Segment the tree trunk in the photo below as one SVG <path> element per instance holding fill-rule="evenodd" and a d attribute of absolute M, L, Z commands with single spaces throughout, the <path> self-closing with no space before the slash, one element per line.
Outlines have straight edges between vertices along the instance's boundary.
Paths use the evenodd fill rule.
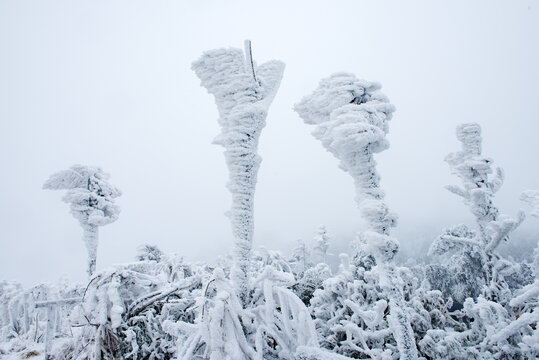
<path fill-rule="evenodd" d="M 87 269 L 88 277 L 91 278 L 95 272 L 96 268 L 96 261 L 98 241 L 98 227 L 94 225 L 87 224 L 83 226 L 83 240 L 86 246 L 88 253 L 88 260 Z"/>

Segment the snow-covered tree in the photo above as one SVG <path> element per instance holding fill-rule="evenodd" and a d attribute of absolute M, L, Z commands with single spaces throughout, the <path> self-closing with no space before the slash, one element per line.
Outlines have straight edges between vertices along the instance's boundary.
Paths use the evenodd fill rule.
<path fill-rule="evenodd" d="M 462 150 L 449 154 L 446 158 L 453 174 L 457 175 L 462 181 L 462 186 L 446 186 L 448 190 L 461 197 L 476 219 L 476 230 L 470 230 L 464 224 L 446 231 L 435 240 L 429 252 L 433 255 L 456 254 L 450 259 L 445 255 L 446 263 L 461 275 L 456 279 L 456 287 L 461 287 L 463 297 L 478 295 L 473 292 L 481 291 L 487 299 L 505 303 L 511 298 L 511 291 L 503 275 L 509 275 L 515 269 L 510 262 L 502 260 L 495 251 L 500 243 L 509 239 L 509 234 L 517 228 L 524 219 L 524 212 L 519 212 L 516 219 L 500 213 L 493 201 L 495 194 L 503 184 L 504 174 L 501 168 L 492 169 L 492 160 L 483 156 L 481 152 L 482 143 L 480 126 L 474 122 L 458 125 L 456 133 L 458 138 L 462 145 Z M 434 272 L 431 276 L 427 275 L 432 283 L 440 283 L 440 273 Z M 447 274 L 447 278 L 454 278 L 454 274 L 451 270 Z"/>
<path fill-rule="evenodd" d="M 389 324 L 397 343 L 401 359 L 417 359 L 417 351 L 403 295 L 403 289 L 399 275 L 391 261 L 397 252 L 399 245 L 396 239 L 390 236 L 390 229 L 396 225 L 397 217 L 388 207 L 384 201 L 384 194 L 379 185 L 379 177 L 373 155 L 390 147 L 386 137 L 389 128 L 388 124 L 394 110 L 387 97 L 379 91 L 381 85 L 357 79 L 352 73 L 338 73 L 322 80 L 316 90 L 296 104 L 295 109 L 307 124 L 316 125 L 313 136 L 322 142 L 325 148 L 340 160 L 340 167 L 353 177 L 356 189 L 356 200 L 361 213 L 369 228 L 360 235 L 363 240 L 369 253 L 374 257 L 381 276 L 380 281 L 388 295 L 390 313 Z"/>
<path fill-rule="evenodd" d="M 453 173 L 461 178 L 463 187 L 447 186 L 448 190 L 462 197 L 476 219 L 476 229 L 470 229 L 463 224 L 446 230 L 434 241 L 429 252 L 433 255 L 440 255 L 442 259 L 441 265 L 429 265 L 425 273 L 431 288 L 440 288 L 446 297 L 452 297 L 462 303 L 453 309 L 451 316 L 445 318 L 452 322 L 451 327 L 446 326 L 428 330 L 419 344 L 422 354 L 434 358 L 471 358 L 476 359 L 493 358 L 500 359 L 525 358 L 529 359 L 536 358 L 539 354 L 537 325 L 538 315 L 535 310 L 537 303 L 537 282 L 530 284 L 533 278 L 530 266 L 525 263 L 515 263 L 499 256 L 495 250 L 502 240 L 508 241 L 510 233 L 525 219 L 521 211 L 515 220 L 500 213 L 492 200 L 503 183 L 503 173 L 501 169 L 492 170 L 492 160 L 481 156 L 481 130 L 478 124 L 473 123 L 457 126 L 457 137 L 462 144 L 462 151 L 448 155 L 446 159 Z M 533 193 L 524 199 L 533 200 Z"/>
<path fill-rule="evenodd" d="M 96 266 L 96 260 L 98 241 L 98 227 L 111 223 L 118 219 L 120 208 L 114 203 L 115 199 L 121 195 L 120 190 L 114 186 L 108 183 L 109 175 L 103 172 L 101 168 L 81 165 L 75 165 L 66 170 L 58 172 L 50 176 L 43 186 L 44 189 L 59 190 L 68 190 L 66 195 L 63 197 L 63 201 L 70 204 L 71 212 L 74 217 L 79 221 L 83 231 L 83 240 L 87 248 L 88 254 L 88 262 L 87 271 L 89 278 L 94 274 Z"/>
<path fill-rule="evenodd" d="M 327 258 L 330 240 L 330 238 L 327 233 L 326 227 L 322 224 L 317 230 L 314 237 L 315 245 L 314 250 L 318 252 L 320 256 L 322 261 L 327 264 Z"/>
<path fill-rule="evenodd" d="M 146 245 L 139 246 L 137 249 L 137 257 L 136 257 L 138 261 L 154 261 L 159 262 L 163 256 L 162 252 L 157 246 L 153 245 L 145 244 Z"/>
<path fill-rule="evenodd" d="M 535 217 L 539 218 L 539 191 L 533 190 L 527 190 L 522 193 L 520 199 L 525 202 L 532 207 L 532 210 L 530 214 L 531 215 Z"/>
<path fill-rule="evenodd" d="M 270 61 L 258 66 L 254 62 L 251 55 L 250 41 L 246 41 L 246 49 L 245 54 L 239 49 L 232 48 L 207 51 L 196 61 L 192 64 L 192 68 L 200 79 L 201 85 L 214 95 L 219 113 L 219 121 L 222 131 L 213 142 L 225 147 L 225 157 L 230 172 L 228 186 L 232 194 L 232 207 L 228 214 L 231 220 L 233 235 L 235 239 L 235 266 L 233 270 L 233 278 L 243 303 L 245 304 L 248 292 L 249 266 L 251 254 L 253 230 L 253 202 L 258 170 L 261 160 L 257 152 L 259 136 L 265 124 L 268 109 L 279 87 L 285 65 L 278 61 Z"/>
<path fill-rule="evenodd" d="M 298 238 L 297 242 L 297 246 L 293 249 L 292 253 L 292 257 L 290 261 L 294 275 L 297 277 L 301 277 L 305 271 L 309 268 L 313 266 L 311 259 L 312 256 L 310 247 L 308 247 L 304 240 Z"/>

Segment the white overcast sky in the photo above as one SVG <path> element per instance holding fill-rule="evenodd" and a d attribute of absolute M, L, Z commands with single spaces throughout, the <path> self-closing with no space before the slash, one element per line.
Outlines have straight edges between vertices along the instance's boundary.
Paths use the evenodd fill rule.
<path fill-rule="evenodd" d="M 524 205 L 517 200 L 521 190 L 539 188 L 539 0 L 516 1 L 122 1 L 0 1 L 0 279 L 20 280 L 26 285 L 55 280 L 64 274 L 71 280 L 84 281 L 86 256 L 78 222 L 70 215 L 68 205 L 61 201 L 62 193 L 42 190 L 42 185 L 49 175 L 77 163 L 101 166 L 124 193 L 118 201 L 122 209 L 119 221 L 101 228 L 97 269 L 132 260 L 140 243 L 150 243 L 191 260 L 212 259 L 231 250 L 232 239 L 228 220 L 223 214 L 230 206 L 230 196 L 225 186 L 228 175 L 221 148 L 210 143 L 219 132 L 216 107 L 189 66 L 205 50 L 221 47 L 242 47 L 244 39 L 251 39 L 256 62 L 278 59 L 286 63 L 285 75 L 261 136 L 259 152 L 263 159 L 256 193 L 254 245 L 288 252 L 299 238 L 310 240 L 317 226 L 324 223 L 342 251 L 362 225 L 355 204 L 351 177 L 337 168 L 338 161 L 323 149 L 291 107 L 314 89 L 321 78 L 338 71 L 352 72 L 361 78 L 380 82 L 397 110 L 390 126 L 391 149 L 376 157 L 389 204 L 401 217 L 396 233 L 405 252 L 424 250 L 418 244 L 435 237 L 441 228 L 473 220 L 459 199 L 442 188 L 456 182 L 443 159 L 446 154 L 459 148 L 453 130 L 461 122 L 479 122 L 483 128 L 485 153 L 506 170 L 506 182 L 496 201 L 503 212 L 513 215 Z M 539 220 L 528 218 L 516 237 L 539 231 Z"/>

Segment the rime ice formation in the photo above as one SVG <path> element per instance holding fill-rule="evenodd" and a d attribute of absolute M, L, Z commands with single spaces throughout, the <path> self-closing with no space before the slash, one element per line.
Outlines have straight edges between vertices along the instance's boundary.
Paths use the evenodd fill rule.
<path fill-rule="evenodd" d="M 71 212 L 74 217 L 79 221 L 83 230 L 83 240 L 87 248 L 88 254 L 88 265 L 87 272 L 90 277 L 94 274 L 96 266 L 96 258 L 98 242 L 98 227 L 114 222 L 119 217 L 120 207 L 114 204 L 114 199 L 121 195 L 120 190 L 107 182 L 110 176 L 102 171 L 100 167 L 92 167 L 81 165 L 75 165 L 66 170 L 58 172 L 50 176 L 43 186 L 44 189 L 61 190 L 68 190 L 67 194 L 63 197 L 63 201 L 70 204 Z"/>
<path fill-rule="evenodd" d="M 390 325 L 398 345 L 401 359 L 417 359 L 417 352 L 414 337 L 408 317 L 399 278 L 391 261 L 398 250 L 398 241 L 390 236 L 390 229 L 396 225 L 397 217 L 387 206 L 384 200 L 384 194 L 379 185 L 379 177 L 373 155 L 388 148 L 389 144 L 385 137 L 388 131 L 388 123 L 395 109 L 379 90 L 381 85 L 357 79 L 353 74 L 338 73 L 322 80 L 316 90 L 296 104 L 295 109 L 307 124 L 317 125 L 312 135 L 323 143 L 325 148 L 340 160 L 340 167 L 353 177 L 356 189 L 356 200 L 361 213 L 368 223 L 368 230 L 362 233 L 361 237 L 374 256 L 384 275 L 382 279 L 385 288 L 390 294 Z"/>
<path fill-rule="evenodd" d="M 240 49 L 219 49 L 206 52 L 191 66 L 201 81 L 201 85 L 214 95 L 219 113 L 219 120 L 222 130 L 214 142 L 224 147 L 226 161 L 230 172 L 228 186 L 232 196 L 232 209 L 227 213 L 231 220 L 233 235 L 235 239 L 234 255 L 236 260 L 236 265 L 233 271 L 233 278 L 244 302 L 248 289 L 247 283 L 253 232 L 253 202 L 258 170 L 261 160 L 257 152 L 258 140 L 265 123 L 268 109 L 278 89 L 284 69 L 284 63 L 277 61 L 270 61 L 258 66 L 252 62 L 249 43 L 246 47 L 247 58 Z"/>

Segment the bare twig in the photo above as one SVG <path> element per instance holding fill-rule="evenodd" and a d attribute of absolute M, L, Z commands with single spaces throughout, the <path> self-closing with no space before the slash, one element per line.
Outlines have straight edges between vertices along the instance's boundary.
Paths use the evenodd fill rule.
<path fill-rule="evenodd" d="M 254 68 L 254 65 L 252 56 L 251 41 L 249 40 L 245 40 L 244 43 L 245 53 L 247 65 L 248 65 L 252 74 L 255 84 L 258 84 Z"/>

